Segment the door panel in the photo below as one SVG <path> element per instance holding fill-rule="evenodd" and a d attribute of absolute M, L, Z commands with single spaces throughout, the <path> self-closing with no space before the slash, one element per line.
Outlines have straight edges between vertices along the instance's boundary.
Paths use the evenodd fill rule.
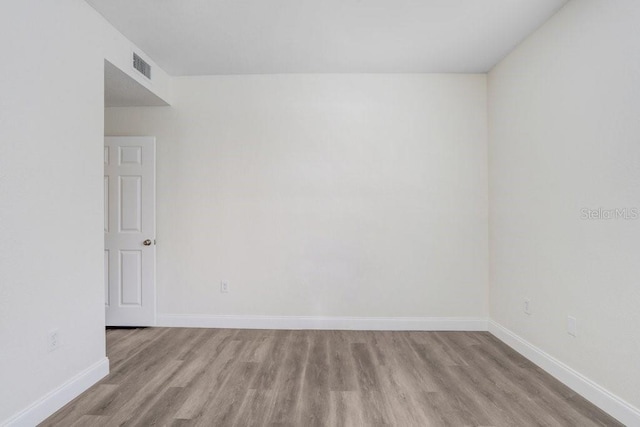
<path fill-rule="evenodd" d="M 106 234 L 109 230 L 109 180 L 107 176 L 105 176 L 104 179 L 104 231 Z"/>
<path fill-rule="evenodd" d="M 120 186 L 119 187 L 120 199 L 119 207 L 120 219 L 120 232 L 128 232 L 141 233 L 141 186 L 142 176 L 119 176 Z"/>
<path fill-rule="evenodd" d="M 120 250 L 120 262 L 121 276 L 120 280 L 121 290 L 120 294 L 121 298 L 120 305 L 137 306 L 141 306 L 142 268 L 142 251 Z"/>
<path fill-rule="evenodd" d="M 155 137 L 105 137 L 105 144 L 105 295 L 106 321 L 108 326 L 151 326 L 155 324 L 155 252 Z"/>
<path fill-rule="evenodd" d="M 109 250 L 105 250 L 104 253 L 104 277 L 105 299 L 105 306 L 109 307 L 110 303 L 109 280 L 109 267 L 110 269 L 109 262 Z"/>

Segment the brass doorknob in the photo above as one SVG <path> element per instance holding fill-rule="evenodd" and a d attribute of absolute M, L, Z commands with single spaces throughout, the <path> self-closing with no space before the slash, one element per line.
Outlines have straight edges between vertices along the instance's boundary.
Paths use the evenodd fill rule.
<path fill-rule="evenodd" d="M 146 246 L 150 246 L 152 243 L 153 242 L 149 239 L 147 239 L 143 241 L 143 245 Z"/>

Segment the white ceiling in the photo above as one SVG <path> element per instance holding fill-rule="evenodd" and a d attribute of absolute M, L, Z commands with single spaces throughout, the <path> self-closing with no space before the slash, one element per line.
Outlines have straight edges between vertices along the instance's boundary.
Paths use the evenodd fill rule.
<path fill-rule="evenodd" d="M 486 72 L 527 36 L 565 4 L 567 0 L 187 0 L 86 0 L 102 15 L 171 75 L 251 74 L 274 73 L 351 73 L 442 72 L 465 73 Z"/>

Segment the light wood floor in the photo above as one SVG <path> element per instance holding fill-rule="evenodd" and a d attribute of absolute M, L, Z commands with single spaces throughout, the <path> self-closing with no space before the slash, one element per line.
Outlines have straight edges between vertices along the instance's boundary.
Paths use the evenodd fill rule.
<path fill-rule="evenodd" d="M 438 332 L 297 331 L 145 328 L 107 330 L 107 345 L 111 374 L 45 421 L 44 426 L 152 426 L 156 425 L 181 426 L 432 426 L 587 426 L 620 424 L 487 333 Z"/>

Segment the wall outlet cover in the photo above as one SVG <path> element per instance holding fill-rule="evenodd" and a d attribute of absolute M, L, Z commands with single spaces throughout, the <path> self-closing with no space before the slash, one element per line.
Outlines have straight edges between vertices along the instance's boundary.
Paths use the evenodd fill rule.
<path fill-rule="evenodd" d="M 577 337 L 577 321 L 575 317 L 569 316 L 567 318 L 567 330 L 568 334 L 574 337 Z"/>
<path fill-rule="evenodd" d="M 59 332 L 57 329 L 49 332 L 48 337 L 48 348 L 49 352 L 51 352 L 57 350 L 60 346 L 61 345 Z"/>

